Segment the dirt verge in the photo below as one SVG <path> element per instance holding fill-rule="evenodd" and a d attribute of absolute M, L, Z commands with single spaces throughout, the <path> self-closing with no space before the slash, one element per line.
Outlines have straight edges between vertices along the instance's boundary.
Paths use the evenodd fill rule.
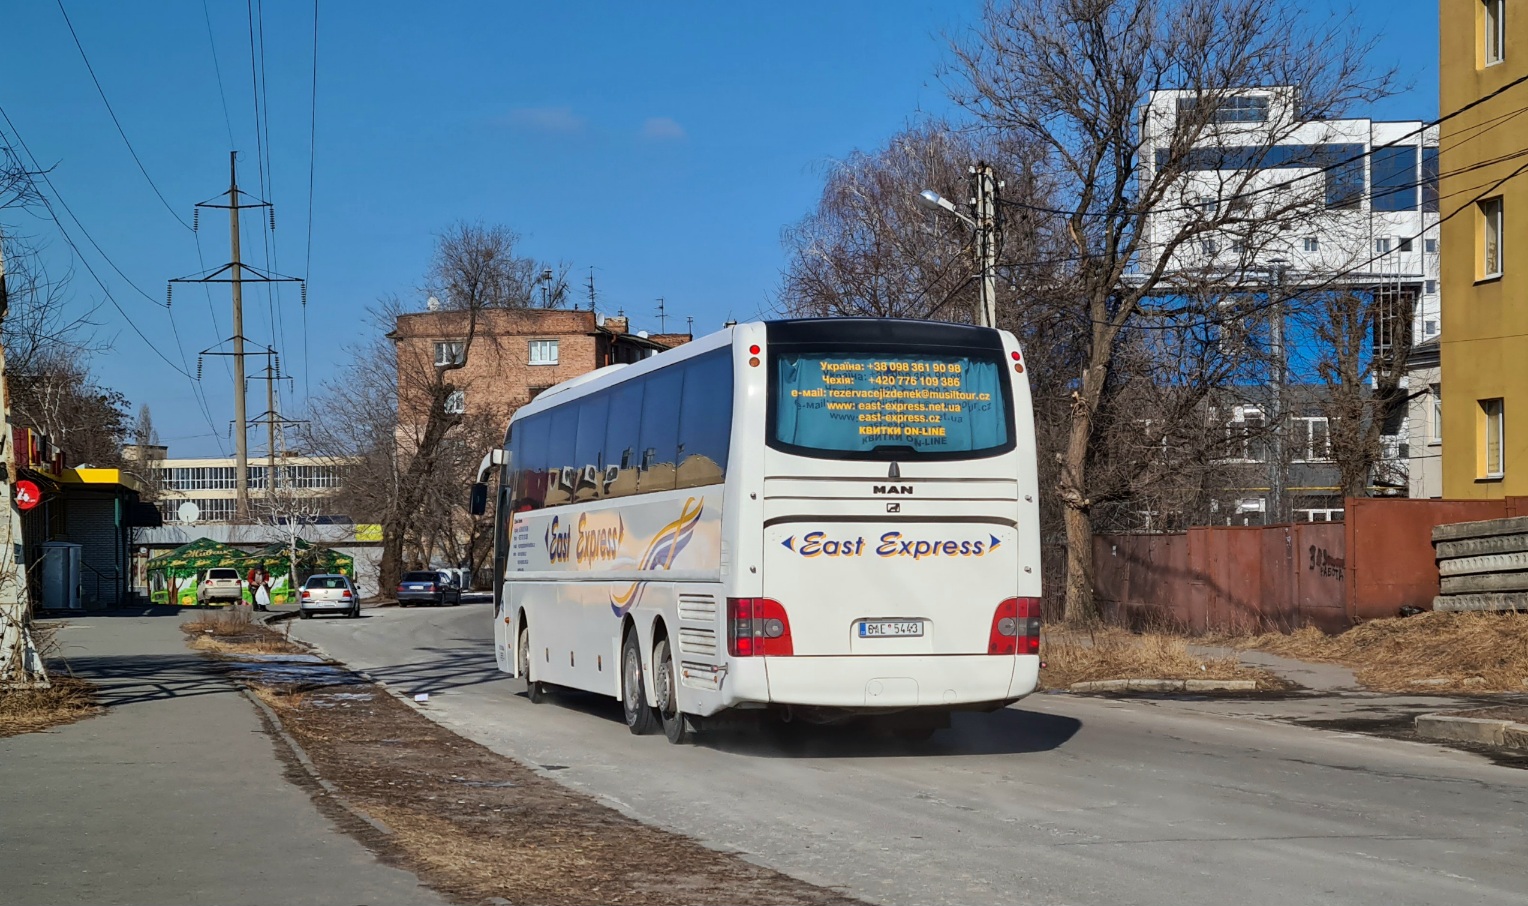
<path fill-rule="evenodd" d="M 844 904 L 857 902 L 831 889 L 813 886 L 669 832 L 646 826 L 541 776 L 524 765 L 450 733 L 381 689 L 350 674 L 343 683 L 318 673 L 305 682 L 277 669 L 275 682 L 260 681 L 259 664 L 280 664 L 282 651 L 300 657 L 303 649 L 273 630 L 246 622 L 242 627 L 201 625 L 188 632 L 193 644 L 223 658 L 258 657 L 266 660 L 239 661 L 243 681 L 268 707 L 323 781 L 307 785 L 320 803 L 332 793 L 383 827 L 346 819 L 328 806 L 324 811 L 390 863 L 409 869 L 431 886 L 466 904 L 502 900 L 551 904 L 608 903 L 633 904 L 687 903 Z M 307 769 L 293 768 L 288 776 L 304 781 Z"/>
<path fill-rule="evenodd" d="M 45 688 L 0 690 L 0 737 L 40 731 L 75 722 L 101 713 L 105 709 L 98 704 L 94 686 L 83 680 L 65 676 L 50 678 L 50 686 Z"/>
<path fill-rule="evenodd" d="M 1510 613 L 1432 612 L 1409 617 L 1368 621 L 1331 637 L 1311 627 L 1288 634 L 1275 633 L 1227 641 L 1239 647 L 1253 648 L 1303 660 L 1337 663 L 1354 669 L 1359 683 L 1375 691 L 1434 694 L 1504 692 L 1528 693 L 1528 615 Z"/>
<path fill-rule="evenodd" d="M 1055 627 L 1047 630 L 1041 644 L 1042 660 L 1041 683 L 1044 688 L 1065 689 L 1078 682 L 1143 679 L 1178 680 L 1249 680 L 1257 682 L 1257 690 L 1263 692 L 1288 690 L 1292 684 L 1266 670 L 1244 666 L 1234 657 L 1202 657 L 1189 652 L 1189 640 L 1181 636 L 1160 632 L 1132 632 L 1116 627 L 1099 627 L 1090 631 Z"/>

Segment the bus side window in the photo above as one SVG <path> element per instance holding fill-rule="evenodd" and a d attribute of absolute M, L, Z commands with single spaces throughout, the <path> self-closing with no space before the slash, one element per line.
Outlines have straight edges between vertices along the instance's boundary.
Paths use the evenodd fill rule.
<path fill-rule="evenodd" d="M 695 358 L 685 366 L 679 428 L 677 488 L 699 487 L 722 483 L 725 479 L 732 418 L 733 364 L 728 350 Z"/>
<path fill-rule="evenodd" d="M 545 502 L 546 506 L 562 505 L 572 501 L 572 493 L 577 471 L 574 458 L 579 410 L 578 405 L 567 405 L 551 411 L 547 461 L 547 473 L 548 481 Z"/>
<path fill-rule="evenodd" d="M 637 492 L 637 454 L 645 380 L 634 380 L 616 387 L 610 396 L 609 413 L 603 457 L 603 473 L 601 477 L 601 495 L 608 498 L 627 496 Z"/>
<path fill-rule="evenodd" d="M 606 432 L 606 424 L 610 401 L 609 394 L 601 394 L 580 401 L 574 461 L 577 470 L 573 490 L 573 501 L 580 502 L 597 499 L 600 495 L 601 462 Z"/>
<path fill-rule="evenodd" d="M 650 374 L 646 379 L 640 431 L 638 493 L 647 493 L 674 489 L 683 375 L 682 369 L 671 367 Z"/>
<path fill-rule="evenodd" d="M 545 505 L 548 440 L 548 416 L 538 415 L 521 421 L 515 428 L 516 442 L 516 453 L 511 464 L 514 468 L 516 475 L 514 508 L 517 512 L 538 509 Z"/>

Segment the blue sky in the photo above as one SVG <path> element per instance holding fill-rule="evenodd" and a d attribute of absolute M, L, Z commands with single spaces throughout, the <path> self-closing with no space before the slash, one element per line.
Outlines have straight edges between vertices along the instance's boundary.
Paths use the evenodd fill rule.
<path fill-rule="evenodd" d="M 313 4 L 270 0 L 263 9 L 270 169 L 264 194 L 277 205 L 276 270 L 310 279 L 306 316 L 291 289 L 272 300 L 258 287 L 246 290 L 246 337 L 278 346 L 294 381 L 283 406 L 293 413 L 331 377 L 347 343 L 367 328 L 364 308 L 386 293 L 415 298 L 436 231 L 459 219 L 502 223 L 523 234 L 525 254 L 570 264 L 579 283 L 594 265 L 601 312 L 627 311 L 638 328 L 657 329 L 656 298 L 665 297 L 671 331 L 693 316 L 697 334 L 769 311 L 784 259 L 779 233 L 814 205 L 826 166 L 856 149 L 873 149 L 920 112 L 951 112 L 935 73 L 949 35 L 970 26 L 981 10 L 975 0 L 716 4 L 321 2 L 311 266 L 307 259 Z M 227 214 L 205 210 L 199 236 L 177 223 L 136 167 L 99 98 L 56 4 L 37 1 L 7 8 L 5 53 L 0 55 L 0 104 L 91 237 L 152 301 L 129 287 L 70 224 L 74 241 L 153 348 L 110 306 L 50 220 L 14 211 L 0 212 L 0 228 L 43 242 L 51 271 L 73 270 L 74 307 L 81 313 L 97 305 L 98 336 L 114 345 L 92 363 L 101 380 L 137 404 L 147 402 L 173 455 L 214 455 L 230 449 L 231 388 L 225 359 L 207 359 L 202 385 L 212 417 L 210 426 L 185 378 L 154 352 L 195 374 L 197 353 L 229 335 L 227 288 L 178 288 L 169 315 L 162 305 L 166 280 L 199 271 L 198 242 L 208 267 L 228 260 Z M 248 10 L 244 3 L 186 0 L 131 4 L 66 0 L 65 6 L 108 97 L 151 178 L 179 215 L 227 188 L 229 139 L 241 153 L 240 186 L 259 195 Z M 1433 118 L 1437 112 L 1437 6 L 1430 0 L 1395 0 L 1358 9 L 1357 24 L 1380 37 L 1375 64 L 1399 66 L 1411 89 L 1368 112 L 1379 119 Z M 267 235 L 250 211 L 243 241 L 245 259 L 264 267 Z M 262 386 L 249 411 L 264 410 Z"/>

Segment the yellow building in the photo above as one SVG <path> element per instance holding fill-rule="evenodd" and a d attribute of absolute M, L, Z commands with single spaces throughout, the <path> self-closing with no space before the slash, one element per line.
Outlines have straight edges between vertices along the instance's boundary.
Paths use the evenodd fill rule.
<path fill-rule="evenodd" d="M 1450 498 L 1528 497 L 1528 168 L 1528 120 L 1518 116 L 1528 104 L 1528 83 L 1506 87 L 1528 75 L 1528 0 L 1440 0 L 1440 109 L 1445 115 L 1479 101 L 1480 105 L 1441 124 L 1440 148 L 1442 323 L 1441 327 L 1443 494 Z"/>

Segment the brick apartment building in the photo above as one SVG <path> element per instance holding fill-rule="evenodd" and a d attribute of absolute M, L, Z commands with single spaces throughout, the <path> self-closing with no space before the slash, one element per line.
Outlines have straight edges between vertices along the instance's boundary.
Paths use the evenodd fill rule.
<path fill-rule="evenodd" d="M 390 335 L 398 350 L 398 399 L 400 424 L 419 424 L 436 365 L 466 359 L 462 368 L 450 374 L 450 383 L 459 388 L 445 404 L 462 412 L 494 414 L 504 421 L 518 408 L 549 387 L 607 365 L 636 362 L 690 340 L 689 335 L 632 333 L 625 317 L 603 317 L 592 311 L 556 309 L 495 310 L 480 311 L 472 343 L 467 344 L 468 314 L 462 311 L 440 310 L 401 315 Z"/>

